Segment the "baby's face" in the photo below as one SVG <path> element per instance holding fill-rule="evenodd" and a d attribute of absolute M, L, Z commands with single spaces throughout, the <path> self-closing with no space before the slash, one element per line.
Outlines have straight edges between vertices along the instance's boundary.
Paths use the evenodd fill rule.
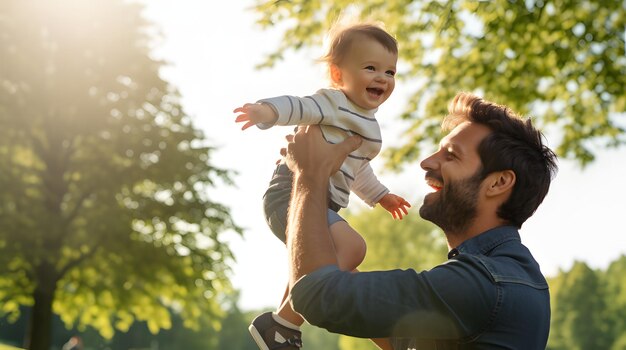
<path fill-rule="evenodd" d="M 388 99 L 395 87 L 395 78 L 397 59 L 397 54 L 391 53 L 381 44 L 375 40 L 364 36 L 362 39 L 356 40 L 352 43 L 351 49 L 338 67 L 341 73 L 341 77 L 340 81 L 336 82 L 339 87 L 353 103 L 362 108 L 368 110 L 377 108 Z"/>

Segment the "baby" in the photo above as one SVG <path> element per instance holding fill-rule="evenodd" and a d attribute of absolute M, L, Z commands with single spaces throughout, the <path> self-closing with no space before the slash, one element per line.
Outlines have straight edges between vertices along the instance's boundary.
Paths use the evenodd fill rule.
<path fill-rule="evenodd" d="M 374 175 L 370 162 L 380 151 L 382 143 L 380 127 L 374 115 L 378 107 L 388 99 L 394 89 L 398 50 L 396 40 L 380 27 L 370 24 L 357 24 L 343 29 L 336 34 L 324 59 L 328 66 L 332 88 L 319 90 L 314 95 L 303 97 L 285 96 L 263 99 L 253 104 L 246 104 L 235 109 L 237 123 L 243 123 L 243 130 L 255 125 L 263 130 L 276 125 L 304 125 L 319 124 L 325 139 L 331 143 L 337 143 L 351 135 L 359 135 L 363 141 L 361 146 L 347 157 L 339 171 L 330 178 L 328 212 L 328 224 L 341 270 L 354 271 L 365 257 L 366 247 L 364 239 L 338 214 L 339 210 L 348 206 L 350 192 L 354 193 L 370 206 L 380 205 L 392 214 L 393 218 L 402 219 L 410 205 L 404 198 L 391 193 Z M 293 311 L 289 302 L 289 289 L 287 288 L 277 312 L 269 312 L 259 315 L 249 327 L 250 333 L 260 349 L 298 349 L 302 346 L 300 326 L 304 321 L 300 315 Z M 292 173 L 281 160 L 275 171 L 263 199 L 266 220 L 273 233 L 286 243 L 286 225 L 292 182 Z"/>

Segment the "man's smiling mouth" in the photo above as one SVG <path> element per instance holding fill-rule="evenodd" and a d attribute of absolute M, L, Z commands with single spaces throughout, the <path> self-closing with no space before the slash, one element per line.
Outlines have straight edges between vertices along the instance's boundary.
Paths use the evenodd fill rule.
<path fill-rule="evenodd" d="M 436 192 L 441 190 L 443 187 L 443 183 L 433 178 L 426 178 L 426 182 L 428 186 L 429 186 L 436 191 Z"/>

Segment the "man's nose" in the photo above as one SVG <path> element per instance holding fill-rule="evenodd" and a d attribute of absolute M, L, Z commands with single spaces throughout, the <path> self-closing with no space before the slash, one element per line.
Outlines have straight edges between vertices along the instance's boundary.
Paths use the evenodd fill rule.
<path fill-rule="evenodd" d="M 420 167 L 424 170 L 428 171 L 429 170 L 433 170 L 437 168 L 436 153 L 432 154 L 420 162 Z"/>

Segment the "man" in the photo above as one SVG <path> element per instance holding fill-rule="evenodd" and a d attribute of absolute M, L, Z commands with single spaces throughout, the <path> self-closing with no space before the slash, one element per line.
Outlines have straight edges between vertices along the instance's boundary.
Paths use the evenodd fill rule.
<path fill-rule="evenodd" d="M 442 228 L 449 246 L 448 261 L 428 271 L 400 270 L 353 273 L 339 270 L 325 220 L 328 180 L 348 154 L 361 143 L 357 136 L 335 145 L 323 142 L 318 128 L 311 126 L 300 130 L 292 137 L 284 153 L 294 178 L 287 233 L 287 242 L 290 270 L 291 301 L 294 309 L 312 324 L 337 333 L 366 338 L 389 338 L 388 344 L 376 343 L 385 349 L 545 349 L 550 321 L 548 285 L 531 253 L 521 243 L 518 230 L 544 199 L 557 168 L 555 154 L 542 143 L 542 134 L 532 126 L 530 120 L 524 121 L 507 108 L 483 100 L 472 94 L 460 93 L 453 100 L 443 124 L 444 130 L 451 131 L 442 140 L 438 151 L 422 161 L 426 182 L 435 190 L 426 196 L 420 211 L 421 216 Z"/>

